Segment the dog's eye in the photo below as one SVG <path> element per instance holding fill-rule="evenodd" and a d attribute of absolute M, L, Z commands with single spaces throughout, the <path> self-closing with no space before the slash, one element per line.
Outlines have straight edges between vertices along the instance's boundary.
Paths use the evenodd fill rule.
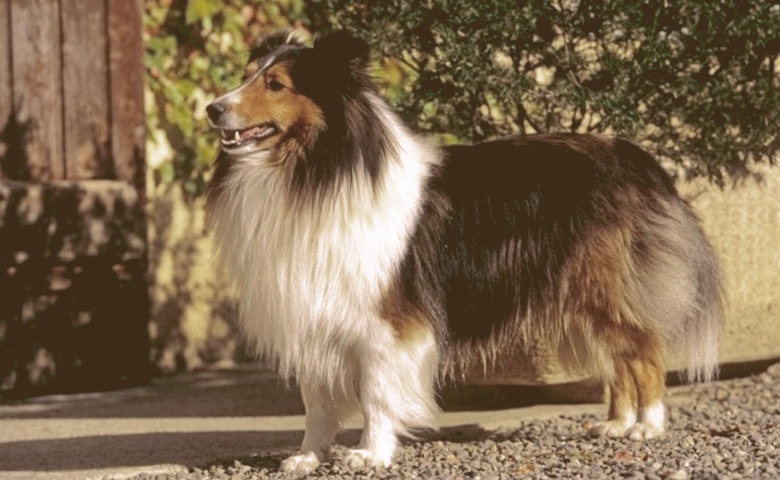
<path fill-rule="evenodd" d="M 269 79 L 266 84 L 266 86 L 269 90 L 274 91 L 279 91 L 283 89 L 285 87 L 282 83 L 277 80 L 273 79 Z"/>

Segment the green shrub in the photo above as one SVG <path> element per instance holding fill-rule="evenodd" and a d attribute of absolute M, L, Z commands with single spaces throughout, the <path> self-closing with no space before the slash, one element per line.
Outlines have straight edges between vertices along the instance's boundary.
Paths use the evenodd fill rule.
<path fill-rule="evenodd" d="M 639 0 L 526 0 L 366 1 L 342 0 L 283 0 L 272 2 L 193 0 L 147 0 L 145 28 L 147 51 L 147 112 L 151 144 L 170 143 L 172 157 L 163 161 L 150 156 L 151 168 L 158 182 L 180 179 L 189 195 L 201 193 L 216 146 L 202 110 L 214 95 L 237 83 L 247 49 L 262 31 L 291 26 L 318 32 L 344 27 L 369 42 L 377 55 L 377 76 L 382 79 L 389 99 L 407 121 L 421 131 L 438 136 L 442 142 L 463 141 L 472 142 L 516 132 L 576 131 L 621 135 L 637 141 L 689 177 L 704 176 L 719 183 L 749 172 L 753 162 L 775 162 L 780 142 L 780 4 L 742 0 Z"/>
<path fill-rule="evenodd" d="M 452 135 L 461 140 L 477 141 L 514 132 L 572 131 L 617 134 L 639 141 L 662 159 L 676 163 L 690 176 L 706 176 L 716 181 L 746 172 L 752 162 L 775 161 L 780 143 L 780 6 L 775 2 L 740 0 L 594 0 L 474 0 L 357 2 L 353 0 L 314 0 L 310 17 L 326 19 L 337 28 L 345 28 L 368 40 L 375 50 L 401 64 L 407 77 L 402 95 L 393 96 L 404 117 L 424 131 Z"/>

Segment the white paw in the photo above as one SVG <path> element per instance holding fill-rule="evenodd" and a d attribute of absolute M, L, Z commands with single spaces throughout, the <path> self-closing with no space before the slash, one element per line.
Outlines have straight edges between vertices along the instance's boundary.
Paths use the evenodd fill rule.
<path fill-rule="evenodd" d="M 664 433 L 664 428 L 647 423 L 639 422 L 627 429 L 625 436 L 633 440 L 638 441 L 661 437 Z"/>
<path fill-rule="evenodd" d="M 607 437 L 614 438 L 623 437 L 630 426 L 624 420 L 607 420 L 609 421 L 599 422 L 589 429 L 589 435 L 596 437 Z"/>
<path fill-rule="evenodd" d="M 303 474 L 309 474 L 321 464 L 320 460 L 314 452 L 307 452 L 289 457 L 282 461 L 280 468 L 280 472 Z"/>
<path fill-rule="evenodd" d="M 348 468 L 355 470 L 360 470 L 374 468 L 386 468 L 390 466 L 392 459 L 388 456 L 384 456 L 365 449 L 350 449 L 344 457 L 343 462 Z"/>

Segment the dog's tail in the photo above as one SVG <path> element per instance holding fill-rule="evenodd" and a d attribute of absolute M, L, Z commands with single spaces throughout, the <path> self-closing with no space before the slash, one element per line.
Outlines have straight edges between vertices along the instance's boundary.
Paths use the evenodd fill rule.
<path fill-rule="evenodd" d="M 711 381 L 718 375 L 718 346 L 724 319 L 723 300 L 723 289 L 720 270 L 716 255 L 712 246 L 697 221 L 693 224 L 695 232 L 690 241 L 689 247 L 691 255 L 694 255 L 692 265 L 695 280 L 696 292 L 692 311 L 685 324 L 683 352 L 687 353 L 686 376 L 689 381 Z"/>
<path fill-rule="evenodd" d="M 697 217 L 687 202 L 676 197 L 661 200 L 661 209 L 653 215 L 642 233 L 644 250 L 637 258 L 641 297 L 638 304 L 646 317 L 655 324 L 667 351 L 675 363 L 671 367 L 680 367 L 686 381 L 711 381 L 718 375 L 718 345 L 723 323 L 723 290 L 719 265 L 715 252 L 703 230 Z"/>

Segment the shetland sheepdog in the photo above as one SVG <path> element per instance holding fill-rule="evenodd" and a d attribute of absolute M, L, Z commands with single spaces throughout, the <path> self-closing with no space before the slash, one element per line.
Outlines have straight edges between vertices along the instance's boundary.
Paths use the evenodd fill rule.
<path fill-rule="evenodd" d="M 379 95 L 367 72 L 368 46 L 341 31 L 320 38 L 310 45 L 287 33 L 268 36 L 252 50 L 241 84 L 206 107 L 209 120 L 222 139 L 207 197 L 218 259 L 240 290 L 239 318 L 246 334 L 285 377 L 298 381 L 306 409 L 306 429 L 300 453 L 282 461 L 281 470 L 307 473 L 326 460 L 341 423 L 355 412 L 363 415 L 364 427 L 359 445 L 341 460 L 352 468 L 389 466 L 401 437 L 431 426 L 437 413 L 436 386 L 444 379 L 458 378 L 472 371 L 486 371 L 542 338 L 570 369 L 587 372 L 604 381 L 610 394 L 608 419 L 593 426 L 591 434 L 640 440 L 661 436 L 665 427 L 665 370 L 672 358 L 681 360 L 691 379 L 710 379 L 716 374 L 718 338 L 722 319 L 720 275 L 714 252 L 689 204 L 679 196 L 669 176 L 649 154 L 628 141 L 588 135 L 546 134 L 508 137 L 476 145 L 439 148 L 407 129 Z"/>

